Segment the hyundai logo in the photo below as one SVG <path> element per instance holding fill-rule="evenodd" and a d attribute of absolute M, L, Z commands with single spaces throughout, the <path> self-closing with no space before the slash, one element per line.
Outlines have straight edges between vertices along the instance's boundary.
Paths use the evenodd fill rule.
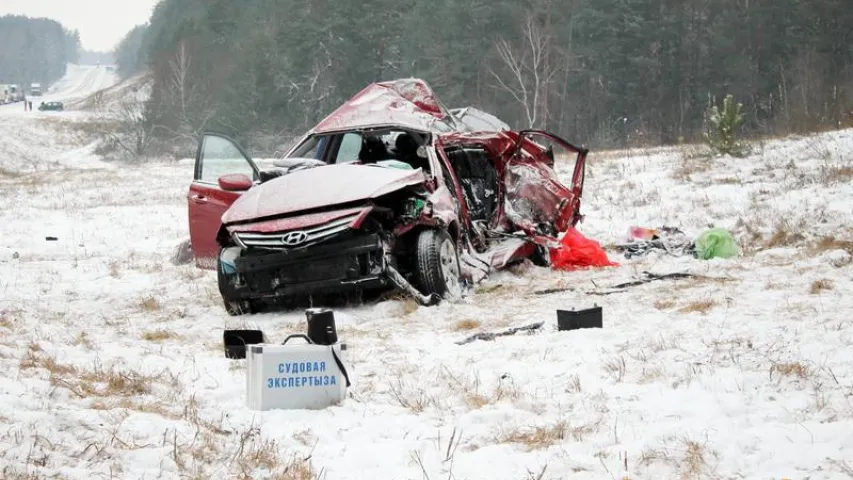
<path fill-rule="evenodd" d="M 292 231 L 283 235 L 280 240 L 283 245 L 292 246 L 296 246 L 302 244 L 308 240 L 309 236 L 306 232 L 302 231 Z"/>

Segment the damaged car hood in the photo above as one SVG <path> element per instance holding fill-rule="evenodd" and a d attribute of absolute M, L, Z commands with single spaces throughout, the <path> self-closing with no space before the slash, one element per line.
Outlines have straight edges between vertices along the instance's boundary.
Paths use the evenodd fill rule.
<path fill-rule="evenodd" d="M 254 187 L 244 193 L 223 215 L 222 223 L 226 225 L 234 223 L 288 214 L 319 208 L 338 205 L 375 198 L 406 187 L 424 183 L 426 179 L 421 169 L 408 170 L 369 165 L 340 164 L 317 167 L 287 174 Z"/>

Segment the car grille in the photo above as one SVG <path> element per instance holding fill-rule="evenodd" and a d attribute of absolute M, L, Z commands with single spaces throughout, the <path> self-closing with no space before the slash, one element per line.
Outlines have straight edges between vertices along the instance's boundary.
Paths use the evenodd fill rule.
<path fill-rule="evenodd" d="M 242 232 L 235 232 L 233 235 L 235 242 L 243 248 L 260 248 L 278 250 L 301 248 L 323 242 L 349 229 L 349 224 L 359 217 L 358 213 L 317 226 L 309 228 L 268 233 Z"/>

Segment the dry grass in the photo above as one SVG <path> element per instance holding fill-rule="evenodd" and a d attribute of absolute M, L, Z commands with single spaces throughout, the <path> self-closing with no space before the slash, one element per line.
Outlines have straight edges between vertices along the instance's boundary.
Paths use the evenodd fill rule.
<path fill-rule="evenodd" d="M 400 305 L 399 316 L 408 316 L 417 311 L 419 307 L 419 305 L 416 300 L 407 297 L 400 300 Z"/>
<path fill-rule="evenodd" d="M 181 471 L 182 477 L 195 478 L 217 478 L 221 477 L 247 479 L 257 477 L 258 470 L 268 470 L 264 478 L 284 480 L 313 480 L 319 477 L 310 464 L 310 455 L 303 457 L 283 455 L 279 444 L 263 437 L 259 427 L 251 425 L 244 429 L 235 431 L 223 424 L 224 416 L 219 417 L 219 422 L 211 422 L 201 417 L 195 396 L 189 396 L 181 417 L 195 427 L 196 431 L 190 438 L 180 438 L 176 431 L 163 437 L 166 447 L 171 447 L 170 457 Z M 226 471 L 221 470 L 223 465 L 227 465 Z"/>
<path fill-rule="evenodd" d="M 66 387 L 82 399 L 93 396 L 112 397 L 135 397 L 150 394 L 152 390 L 152 382 L 156 377 L 141 374 L 137 372 L 129 371 L 124 372 L 113 370 L 104 370 L 97 368 L 90 371 L 81 371 L 74 369 L 70 372 L 75 374 L 76 378 L 66 380 L 55 375 L 50 378 L 53 385 Z"/>
<path fill-rule="evenodd" d="M 715 178 L 712 183 L 721 184 L 734 185 L 738 185 L 742 183 L 742 180 L 738 178 L 734 177 L 724 177 L 720 178 Z"/>
<path fill-rule="evenodd" d="M 19 319 L 23 313 L 23 311 L 19 309 L 15 308 L 6 309 L 0 310 L 0 328 L 6 328 L 12 330 L 17 319 Z"/>
<path fill-rule="evenodd" d="M 20 364 L 20 370 L 30 370 L 43 369 L 49 372 L 51 385 L 66 388 L 79 398 L 102 397 L 132 397 L 149 394 L 152 390 L 152 383 L 158 377 L 141 374 L 130 370 L 126 371 L 120 371 L 113 369 L 104 369 L 97 365 L 90 369 L 82 369 L 71 365 L 58 362 L 54 356 L 44 353 L 37 344 L 31 344 Z"/>
<path fill-rule="evenodd" d="M 686 441 L 686 451 L 684 457 L 684 470 L 681 475 L 682 478 L 695 478 L 700 475 L 706 463 L 704 448 L 703 446 L 694 441 Z"/>
<path fill-rule="evenodd" d="M 682 156 L 678 164 L 672 170 L 671 177 L 676 180 L 689 182 L 691 175 L 703 173 L 709 171 L 715 165 L 709 156 L 702 154 L 697 148 L 692 149 L 686 149 L 682 151 Z"/>
<path fill-rule="evenodd" d="M 807 379 L 810 375 L 810 371 L 809 367 L 800 362 L 793 362 L 789 363 L 778 363 L 771 366 L 770 373 L 771 378 L 775 374 L 787 377 L 795 377 L 801 379 Z"/>
<path fill-rule="evenodd" d="M 409 383 L 404 381 L 401 376 L 397 376 L 396 383 L 391 383 L 390 390 L 393 397 L 400 406 L 414 413 L 421 413 L 430 407 L 435 408 L 441 408 L 443 405 L 441 401 L 442 397 L 439 395 L 433 394 L 418 386 L 414 386 Z"/>
<path fill-rule="evenodd" d="M 472 319 L 465 319 L 457 322 L 455 326 L 455 330 L 460 331 L 467 331 L 475 329 L 480 327 L 482 323 L 478 320 Z"/>
<path fill-rule="evenodd" d="M 833 236 L 824 236 L 812 248 L 812 253 L 816 254 L 834 250 L 843 250 L 853 255 L 853 241 L 845 240 L 840 240 Z"/>
<path fill-rule="evenodd" d="M 242 428 L 224 424 L 226 417 L 217 415 L 219 421 L 210 421 L 201 416 L 201 408 L 194 395 L 183 397 L 181 385 L 176 376 L 168 372 L 154 376 L 128 370 L 106 369 L 97 365 L 87 368 L 61 363 L 33 342 L 20 362 L 22 372 L 46 372 L 52 385 L 69 391 L 84 402 L 88 408 L 112 412 L 107 418 L 114 418 L 117 423 L 106 424 L 102 430 L 106 437 L 90 439 L 86 450 L 107 455 L 151 447 L 125 435 L 119 435 L 119 428 L 128 410 L 153 414 L 170 420 L 187 422 L 195 431 L 179 433 L 177 429 L 166 430 L 156 444 L 163 447 L 165 454 L 176 466 L 182 478 L 256 478 L 260 472 L 266 478 L 289 480 L 313 480 L 319 477 L 310 463 L 310 454 L 299 456 L 286 455 L 279 444 L 264 437 L 258 427 L 253 425 Z M 169 387 L 169 395 L 159 391 L 156 399 L 150 396 L 158 386 Z M 184 402 L 174 401 L 183 398 Z"/>
<path fill-rule="evenodd" d="M 845 461 L 841 461 L 829 458 L 827 458 L 828 462 L 850 478 L 853 478 L 853 465 L 849 464 Z"/>
<path fill-rule="evenodd" d="M 805 237 L 801 234 L 792 231 L 788 225 L 783 222 L 781 222 L 776 225 L 773 235 L 765 243 L 765 248 L 776 248 L 796 245 L 804 241 Z"/>
<path fill-rule="evenodd" d="M 576 374 L 572 374 L 565 392 L 570 393 L 579 393 L 582 391 L 582 387 L 579 376 Z"/>
<path fill-rule="evenodd" d="M 178 338 L 180 337 L 177 333 L 167 330 L 159 329 L 152 331 L 144 332 L 142 335 L 142 339 L 153 342 L 159 342 L 174 338 Z"/>
<path fill-rule="evenodd" d="M 637 383 L 642 384 L 646 384 L 651 383 L 657 380 L 662 378 L 666 375 L 666 371 L 663 367 L 659 366 L 651 366 L 647 367 L 643 367 L 640 373 L 640 376 Z"/>
<path fill-rule="evenodd" d="M 815 281 L 811 284 L 810 291 L 811 294 L 818 294 L 824 291 L 830 290 L 834 289 L 834 284 L 831 280 L 825 279 L 820 279 Z"/>
<path fill-rule="evenodd" d="M 515 400 L 520 397 L 520 392 L 513 386 L 507 386 L 499 383 L 495 388 L 486 393 L 480 393 L 476 387 L 466 386 L 460 386 L 457 392 L 462 398 L 469 409 L 478 409 L 486 406 L 495 404 L 506 399 Z"/>
<path fill-rule="evenodd" d="M 140 309 L 146 312 L 153 312 L 158 311 L 163 307 L 157 297 L 149 296 L 142 299 L 139 304 Z"/>
<path fill-rule="evenodd" d="M 703 300 L 691 302 L 685 305 L 678 309 L 678 312 L 684 314 L 693 313 L 697 313 L 706 314 L 713 308 L 717 305 L 717 302 L 712 300 Z"/>
<path fill-rule="evenodd" d="M 301 444 L 305 446 L 310 446 L 314 444 L 319 440 L 315 437 L 310 430 L 306 429 L 293 433 L 292 437 Z"/>
<path fill-rule="evenodd" d="M 85 348 L 90 350 L 94 348 L 94 344 L 91 340 L 86 332 L 82 332 L 73 340 L 73 345 L 77 346 L 81 346 Z"/>
<path fill-rule="evenodd" d="M 734 229 L 736 231 L 742 231 L 745 233 L 744 238 L 742 241 L 745 252 L 751 251 L 755 247 L 764 239 L 760 231 L 754 226 L 757 222 L 755 221 L 746 221 L 743 217 L 739 217 Z"/>
<path fill-rule="evenodd" d="M 589 435 L 598 431 L 601 423 L 600 421 L 585 425 L 573 426 L 562 420 L 550 425 L 531 427 L 522 427 L 501 431 L 495 438 L 497 443 L 510 443 L 524 445 L 528 451 L 545 449 L 568 440 L 582 441 Z"/>
<path fill-rule="evenodd" d="M 117 279 L 121 277 L 121 271 L 119 262 L 115 260 L 111 260 L 108 264 L 108 272 L 110 277 Z"/>
<path fill-rule="evenodd" d="M 569 429 L 568 425 L 565 421 L 561 421 L 553 425 L 538 427 L 513 429 L 513 430 L 501 432 L 495 439 L 497 443 L 511 443 L 524 445 L 528 451 L 544 449 L 566 440 L 569 435 Z"/>
<path fill-rule="evenodd" d="M 765 290 L 781 290 L 790 288 L 791 286 L 790 282 L 780 280 L 776 279 L 772 279 L 767 281 L 765 285 Z"/>
<path fill-rule="evenodd" d="M 639 460 L 639 465 L 646 466 L 659 462 L 669 464 L 677 470 L 677 480 L 697 480 L 707 478 L 718 478 L 710 464 L 710 460 L 718 458 L 718 454 L 697 441 L 689 439 L 677 439 L 678 445 L 671 447 L 667 444 L 658 449 L 647 449 L 643 451 Z"/>
<path fill-rule="evenodd" d="M 658 310 L 666 310 L 670 309 L 674 307 L 676 303 L 673 299 L 659 299 L 654 302 L 654 307 Z"/>
<path fill-rule="evenodd" d="M 476 374 L 455 373 L 444 367 L 440 367 L 435 378 L 425 376 L 416 372 L 411 373 L 399 372 L 394 376 L 398 379 L 390 384 L 390 390 L 391 394 L 399 405 L 415 413 L 420 413 L 429 408 L 446 410 L 455 406 L 461 406 L 468 410 L 479 409 L 489 405 L 493 405 L 505 400 L 514 401 L 520 399 L 521 395 L 519 390 L 511 380 L 499 379 L 492 388 L 484 388 Z M 419 374 L 418 381 L 406 382 L 404 377 Z M 426 388 L 432 385 L 443 385 L 443 389 L 436 389 Z"/>
<path fill-rule="evenodd" d="M 53 131 L 68 135 L 67 140 L 74 144 L 81 145 L 89 143 L 102 137 L 103 132 L 112 130 L 115 127 L 114 122 L 108 119 L 93 118 L 79 119 L 67 119 L 66 118 L 44 118 L 39 120 L 45 123 L 44 127 Z"/>
<path fill-rule="evenodd" d="M 284 456 L 278 443 L 263 437 L 259 427 L 252 426 L 242 431 L 232 432 L 219 425 L 205 421 L 196 416 L 188 416 L 187 420 L 196 427 L 196 432 L 189 438 L 181 438 L 176 431 L 168 432 L 164 437 L 164 444 L 171 450 L 168 455 L 182 473 L 181 477 L 192 478 L 234 478 L 243 479 L 256 478 L 259 470 L 267 471 L 263 478 L 279 480 L 314 480 L 319 477 L 310 463 L 310 456 Z M 226 466 L 225 472 L 221 466 Z"/>
<path fill-rule="evenodd" d="M 32 342 L 28 347 L 26 354 L 21 360 L 19 366 L 21 370 L 25 370 L 41 368 L 46 369 L 50 374 L 60 376 L 70 374 L 76 372 L 73 367 L 59 363 L 54 356 L 46 355 L 38 344 Z"/>
<path fill-rule="evenodd" d="M 849 183 L 853 178 L 853 166 L 834 166 L 830 167 L 820 167 L 819 178 L 821 183 L 826 186 Z"/>
<path fill-rule="evenodd" d="M 4 168 L 5 167 L 0 167 L 0 179 L 17 179 L 25 175 L 20 172 Z"/>
<path fill-rule="evenodd" d="M 627 370 L 626 362 L 624 357 L 621 356 L 617 359 L 613 359 L 605 361 L 603 366 L 608 375 L 612 378 L 617 382 L 621 382 L 624 378 Z"/>

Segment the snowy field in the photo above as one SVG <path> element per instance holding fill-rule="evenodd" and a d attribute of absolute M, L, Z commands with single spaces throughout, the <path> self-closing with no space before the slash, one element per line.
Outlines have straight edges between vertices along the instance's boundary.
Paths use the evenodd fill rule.
<path fill-rule="evenodd" d="M 88 145 L 51 116 L 21 113 L 0 115 L 0 194 L 4 201 L 0 219 L 0 457 L 2 478 L 111 478 L 448 479 L 493 480 L 618 478 L 625 455 L 632 479 L 853 479 L 853 300 L 847 293 L 853 291 L 853 130 L 765 143 L 749 159 L 698 159 L 687 148 L 593 154 L 588 171 L 580 231 L 606 245 L 623 241 L 629 226 L 676 226 L 695 236 L 711 225 L 732 230 L 744 251 L 737 259 L 707 261 L 655 254 L 628 260 L 611 250 L 617 268 L 560 273 L 529 266 L 494 275 L 461 303 L 426 308 L 404 299 L 337 311 L 339 335 L 351 348 L 346 359 L 354 385 L 343 405 L 320 411 L 251 412 L 244 407 L 244 362 L 225 359 L 221 343 L 223 327 L 257 326 L 276 342 L 306 329 L 302 312 L 274 312 L 235 318 L 225 315 L 212 272 L 169 263 L 174 246 L 188 234 L 186 196 L 193 165 L 156 163 L 135 167 L 100 163 Z M 603 306 L 604 329 L 556 332 L 556 309 L 585 308 Z M 524 325 L 544 320 L 541 331 L 460 345 L 455 343 L 473 334 Z M 697 278 L 651 282 L 603 296 L 610 286 L 639 278 L 642 273 L 692 272 Z"/>

